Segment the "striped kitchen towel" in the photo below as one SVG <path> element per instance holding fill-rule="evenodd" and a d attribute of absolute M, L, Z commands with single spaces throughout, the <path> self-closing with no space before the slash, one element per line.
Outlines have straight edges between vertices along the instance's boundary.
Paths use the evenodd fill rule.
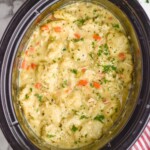
<path fill-rule="evenodd" d="M 131 150 L 150 150 L 150 120 L 148 124 L 141 135 L 134 145 L 132 146 Z"/>

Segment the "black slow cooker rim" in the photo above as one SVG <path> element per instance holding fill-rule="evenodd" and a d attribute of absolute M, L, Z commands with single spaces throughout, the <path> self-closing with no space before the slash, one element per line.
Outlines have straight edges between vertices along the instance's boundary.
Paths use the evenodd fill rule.
<path fill-rule="evenodd" d="M 144 77 L 143 82 L 141 94 L 139 99 L 138 104 L 130 120 L 123 131 L 121 133 L 118 137 L 113 140 L 102 149 L 111 149 L 111 145 L 117 144 L 118 144 L 115 148 L 116 149 L 125 149 L 133 144 L 137 138 L 141 133 L 145 127 L 149 119 L 149 111 L 150 103 L 149 99 L 150 95 L 150 90 L 147 88 L 150 87 L 150 81 L 148 77 L 150 73 L 150 61 L 147 59 L 144 60 L 148 62 L 143 62 L 143 66 L 148 69 L 144 69 L 145 79 Z M 0 45 L 0 65 L 1 79 L 0 83 L 1 83 L 2 79 L 2 74 L 1 70 L 2 70 L 1 66 L 5 66 L 4 63 L 3 59 L 5 54 L 5 50 L 7 49 L 7 43 L 9 43 L 12 35 L 15 29 L 24 15 L 25 15 L 27 11 L 31 9 L 34 5 L 40 1 L 41 0 L 27 0 L 24 4 L 17 12 L 9 24 L 1 40 Z M 136 0 L 135 0 L 128 2 L 128 1 L 125 3 L 130 3 L 131 6 L 134 7 L 134 11 L 138 14 L 138 18 L 140 18 L 140 22 L 144 27 L 145 31 L 145 35 L 149 41 L 144 41 L 143 39 L 139 39 L 141 43 L 145 44 L 147 48 L 147 52 L 141 52 L 143 53 L 143 57 L 148 58 L 150 58 L 150 23 L 148 18 L 146 14 L 140 5 Z M 4 106 L 2 106 L 2 98 L 1 96 L 0 111 L 0 117 L 1 123 L 0 121 L 0 126 L 6 138 L 12 147 L 16 150 L 22 149 L 23 144 L 22 142 L 15 138 L 17 134 L 21 134 L 19 130 L 18 129 L 18 133 L 13 134 L 10 126 L 6 120 L 5 115 Z M 121 138 L 122 135 L 126 134 L 125 131 L 132 125 L 133 130 L 131 130 L 135 132 L 133 132 L 128 140 L 124 143 L 119 143 L 119 145 L 117 139 Z M 37 149 L 31 142 L 24 137 L 20 137 L 25 141 L 24 144 L 28 144 L 28 148 L 33 149 Z M 120 4 L 121 0 L 109 0 L 118 6 L 120 7 Z M 145 99 L 148 101 L 143 104 L 143 99 Z M 1 87 L 1 92 L 5 92 L 2 90 L 4 90 L 2 86 L 0 85 Z M 139 113 L 138 109 L 142 110 L 140 114 Z M 139 114 L 140 116 L 141 117 L 137 118 L 137 114 Z M 133 120 L 136 120 L 135 123 L 133 126 Z M 144 108 L 146 109 L 142 109 L 142 105 Z M 22 143 L 22 146 L 19 144 Z M 52 3 L 53 0 L 51 0 Z M 131 16 L 130 19 L 132 19 Z M 133 119 L 136 118 L 138 119 Z"/>

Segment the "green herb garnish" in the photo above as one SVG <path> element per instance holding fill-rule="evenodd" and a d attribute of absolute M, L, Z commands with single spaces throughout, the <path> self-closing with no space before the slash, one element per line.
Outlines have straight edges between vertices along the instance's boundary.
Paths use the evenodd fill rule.
<path fill-rule="evenodd" d="M 62 87 L 65 88 L 68 84 L 66 79 L 64 82 L 63 80 Z"/>
<path fill-rule="evenodd" d="M 78 26 L 82 26 L 85 22 L 85 19 L 79 19 L 75 21 L 74 21 Z"/>
<path fill-rule="evenodd" d="M 108 46 L 106 43 L 105 45 L 99 46 L 99 49 L 97 55 L 100 56 L 101 56 L 103 52 L 104 55 L 109 55 L 109 51 Z"/>
<path fill-rule="evenodd" d="M 83 25 L 84 25 L 84 23 L 89 19 L 88 15 L 87 17 L 83 19 L 83 18 L 76 20 L 73 22 L 76 23 L 79 27 Z"/>
<path fill-rule="evenodd" d="M 118 112 L 118 108 L 115 108 L 115 112 L 117 113 Z"/>
<path fill-rule="evenodd" d="M 27 93 L 25 96 L 25 99 L 28 99 L 29 97 L 29 95 Z"/>
<path fill-rule="evenodd" d="M 94 53 L 90 52 L 92 53 L 89 53 L 89 56 L 92 58 L 90 59 L 94 59 Z"/>
<path fill-rule="evenodd" d="M 72 109 L 73 112 L 76 116 L 78 111 L 73 109 Z"/>
<path fill-rule="evenodd" d="M 95 42 L 92 42 L 92 48 L 95 48 Z"/>
<path fill-rule="evenodd" d="M 95 9 L 94 8 L 93 12 L 97 12 L 99 10 Z"/>
<path fill-rule="evenodd" d="M 71 72 L 77 75 L 78 71 L 76 69 L 72 69 Z"/>
<path fill-rule="evenodd" d="M 74 42 L 84 41 L 84 38 L 76 39 L 76 38 L 71 40 Z"/>
<path fill-rule="evenodd" d="M 52 135 L 48 134 L 47 136 L 48 138 L 52 138 L 56 136 L 54 135 Z"/>
<path fill-rule="evenodd" d="M 103 123 L 103 121 L 105 117 L 102 115 L 98 115 L 93 119 L 99 121 Z"/>
<path fill-rule="evenodd" d="M 105 73 L 111 71 L 111 70 L 116 71 L 117 69 L 115 66 L 111 65 L 107 65 L 103 66 L 103 72 Z"/>
<path fill-rule="evenodd" d="M 103 51 L 102 50 L 100 47 L 97 54 L 99 56 L 101 56 Z"/>
<path fill-rule="evenodd" d="M 88 117 L 84 115 L 83 115 L 79 118 L 82 119 L 88 119 Z"/>
<path fill-rule="evenodd" d="M 76 132 L 78 129 L 74 124 L 71 129 L 73 132 Z"/>
<path fill-rule="evenodd" d="M 52 42 L 56 40 L 56 38 L 51 36 L 50 36 L 49 40 L 51 41 L 49 42 Z"/>
<path fill-rule="evenodd" d="M 64 51 L 66 51 L 66 48 L 61 49 Z"/>
<path fill-rule="evenodd" d="M 44 97 L 38 94 L 35 94 L 35 95 L 41 103 L 42 100 L 42 97 Z"/>
<path fill-rule="evenodd" d="M 119 24 L 113 24 L 111 25 L 115 28 L 119 28 Z"/>
<path fill-rule="evenodd" d="M 109 54 L 108 45 L 106 43 L 103 48 L 104 48 L 104 54 L 107 55 Z"/>
<path fill-rule="evenodd" d="M 99 97 L 97 98 L 102 98 L 100 93 L 96 93 L 96 95 Z"/>
<path fill-rule="evenodd" d="M 105 84 L 108 82 L 109 82 L 105 77 L 104 80 L 103 80 Z"/>
<path fill-rule="evenodd" d="M 112 71 L 113 69 L 115 72 L 117 68 L 115 66 L 111 66 Z"/>
<path fill-rule="evenodd" d="M 56 60 L 53 60 L 53 63 L 56 63 Z"/>
<path fill-rule="evenodd" d="M 30 92 L 32 92 L 32 88 L 30 88 Z"/>
<path fill-rule="evenodd" d="M 94 87 L 92 83 L 89 84 L 91 85 L 89 86 Z"/>

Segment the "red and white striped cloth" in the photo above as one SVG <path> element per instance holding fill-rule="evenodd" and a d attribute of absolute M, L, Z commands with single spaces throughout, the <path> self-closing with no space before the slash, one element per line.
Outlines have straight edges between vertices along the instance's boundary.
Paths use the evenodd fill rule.
<path fill-rule="evenodd" d="M 136 142 L 132 147 L 131 150 L 150 150 L 150 120 L 149 122 L 141 135 Z"/>

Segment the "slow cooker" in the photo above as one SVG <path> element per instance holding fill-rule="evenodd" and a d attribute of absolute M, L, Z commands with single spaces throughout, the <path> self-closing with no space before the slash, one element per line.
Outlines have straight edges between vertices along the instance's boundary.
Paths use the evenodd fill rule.
<path fill-rule="evenodd" d="M 149 119 L 150 105 L 150 81 L 149 77 L 150 73 L 150 22 L 147 16 L 142 8 L 139 3 L 135 0 L 130 1 L 126 0 L 91 0 L 82 0 L 85 1 L 92 2 L 102 6 L 109 10 L 120 20 L 131 40 L 131 51 L 133 58 L 134 66 L 134 70 L 133 85 L 130 92 L 126 105 L 122 114 L 116 123 L 111 130 L 111 134 L 106 135 L 99 141 L 98 139 L 94 144 L 80 149 L 101 149 L 108 150 L 106 149 L 117 150 L 125 150 L 130 148 L 139 136 L 143 130 L 147 123 Z M 32 132 L 26 122 L 22 114 L 18 103 L 17 102 L 17 83 L 18 75 L 19 57 L 37 23 L 48 14 L 70 2 L 77 2 L 73 0 L 27 0 L 15 15 L 9 24 L 1 40 L 0 45 L 0 114 L 0 126 L 6 138 L 12 147 L 12 148 L 16 150 L 25 149 L 31 150 L 44 149 L 58 149 L 54 147 L 49 147 L 41 141 Z"/>

